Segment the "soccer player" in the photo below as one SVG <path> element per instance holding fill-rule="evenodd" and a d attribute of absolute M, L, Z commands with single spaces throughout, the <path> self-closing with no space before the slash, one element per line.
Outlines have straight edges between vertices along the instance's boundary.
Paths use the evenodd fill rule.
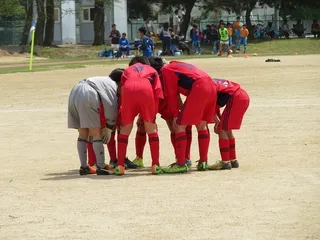
<path fill-rule="evenodd" d="M 234 168 L 238 168 L 239 164 L 236 157 L 235 140 L 232 130 L 240 129 L 243 118 L 246 111 L 249 105 L 250 100 L 248 95 L 245 90 L 241 88 L 239 84 L 228 80 L 222 79 L 213 79 L 213 81 L 217 87 L 217 111 L 215 127 L 215 131 L 219 136 L 219 145 L 221 158 L 222 160 L 208 167 L 209 170 L 221 170 Z M 226 106 L 222 114 L 220 116 L 220 108 Z"/>
<path fill-rule="evenodd" d="M 143 155 L 144 149 L 146 142 L 146 132 L 144 126 L 143 121 L 140 117 L 137 121 L 137 130 L 135 139 L 136 155 L 136 159 L 132 162 L 140 167 L 144 167 L 143 159 Z M 167 116 L 167 105 L 162 98 L 159 103 L 158 113 L 160 113 L 162 118 L 165 120 L 170 131 L 170 136 L 171 142 L 175 152 L 175 133 L 172 127 L 173 119 Z M 191 126 L 190 125 L 186 127 L 187 142 L 186 153 L 186 165 L 191 168 L 192 163 L 190 155 L 190 150 L 191 146 L 192 138 Z M 167 62 L 160 57 L 149 57 L 148 59 L 152 67 L 160 74 L 161 69 Z M 181 98 L 179 97 L 180 108 L 183 104 Z"/>
<path fill-rule="evenodd" d="M 219 31 L 220 39 L 219 52 L 219 56 L 223 56 L 222 55 L 223 46 L 226 45 L 227 47 L 227 54 L 230 55 L 229 38 L 227 27 L 226 29 L 225 26 L 224 22 L 221 22 Z"/>
<path fill-rule="evenodd" d="M 146 34 L 146 29 L 143 27 L 142 27 L 138 29 L 141 39 L 141 45 L 138 47 L 141 51 L 142 49 L 143 55 L 144 57 L 148 57 L 153 55 L 153 51 L 152 47 L 150 43 L 150 39 Z"/>
<path fill-rule="evenodd" d="M 206 170 L 209 144 L 209 134 L 207 130 L 207 123 L 213 123 L 216 101 L 216 86 L 209 75 L 193 65 L 183 62 L 173 61 L 161 68 L 160 74 L 164 88 L 165 101 L 166 105 L 166 114 L 168 118 L 172 118 L 172 127 L 175 133 L 175 149 L 177 162 L 172 164 L 167 168 L 162 168 L 163 172 L 168 173 L 180 173 L 187 172 L 188 168 L 185 163 L 187 142 L 186 127 L 189 125 L 195 125 L 198 131 L 198 139 L 200 158 L 197 167 L 198 170 Z M 186 99 L 180 111 L 179 93 L 188 97 Z"/>
<path fill-rule="evenodd" d="M 161 84 L 158 73 L 154 68 L 150 67 L 148 59 L 143 57 L 135 57 L 130 61 L 129 66 L 122 75 L 121 80 L 121 94 L 120 92 L 121 104 L 120 110 L 121 118 L 121 124 L 120 133 L 118 136 L 118 166 L 114 169 L 114 173 L 118 175 L 123 175 L 125 171 L 124 168 L 124 163 L 128 142 L 128 138 L 132 130 L 134 118 L 138 115 L 143 119 L 144 125 L 148 136 L 152 160 L 152 173 L 157 174 L 162 173 L 159 161 L 159 139 L 155 122 L 156 113 L 157 113 L 159 99 L 163 99 L 163 94 Z"/>
<path fill-rule="evenodd" d="M 200 40 L 200 30 L 199 32 L 198 28 L 196 24 L 193 25 L 192 34 L 192 42 L 195 56 L 196 55 L 201 55 Z"/>
<path fill-rule="evenodd" d="M 87 142 L 89 135 L 89 131 L 93 139 L 92 144 L 95 155 L 97 159 L 97 164 L 96 175 L 108 175 L 109 173 L 105 161 L 104 148 L 103 143 L 108 143 L 111 133 L 116 121 L 118 110 L 117 84 L 109 77 L 90 77 L 81 81 L 73 87 L 69 96 L 68 109 L 68 128 L 78 129 L 79 134 L 77 142 L 77 148 L 81 164 L 79 172 L 82 175 L 91 174 L 95 172 L 87 163 Z M 101 126 L 100 117 L 101 110 L 103 112 L 107 120 L 105 124 Z"/>

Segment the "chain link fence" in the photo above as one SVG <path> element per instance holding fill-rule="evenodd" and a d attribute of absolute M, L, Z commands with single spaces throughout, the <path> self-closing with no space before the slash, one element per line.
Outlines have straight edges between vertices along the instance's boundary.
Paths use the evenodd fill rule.
<path fill-rule="evenodd" d="M 23 32 L 24 25 L 24 21 L 18 20 L 11 21 L 5 20 L 0 20 L 0 45 L 19 45 Z"/>

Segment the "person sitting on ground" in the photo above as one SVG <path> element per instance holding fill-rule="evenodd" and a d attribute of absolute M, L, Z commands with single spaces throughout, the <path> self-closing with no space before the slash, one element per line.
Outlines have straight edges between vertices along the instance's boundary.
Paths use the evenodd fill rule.
<path fill-rule="evenodd" d="M 126 33 L 122 33 L 122 37 L 120 38 L 119 45 L 119 55 L 120 57 L 124 57 L 124 52 L 126 53 L 126 57 L 128 57 L 130 53 L 130 44 L 127 38 L 126 37 Z"/>
<path fill-rule="evenodd" d="M 313 33 L 314 37 L 316 37 L 320 38 L 320 26 L 318 22 L 318 20 L 313 20 L 313 23 L 311 27 L 312 35 Z"/>
<path fill-rule="evenodd" d="M 288 26 L 287 20 L 284 20 L 282 25 L 281 28 L 282 34 L 288 39 L 289 39 L 290 31 L 289 24 Z"/>
<path fill-rule="evenodd" d="M 266 34 L 269 38 L 274 39 L 275 37 L 275 32 L 272 25 L 272 22 L 268 22 L 268 24 L 266 28 L 265 29 Z"/>
<path fill-rule="evenodd" d="M 304 37 L 304 29 L 305 31 L 303 24 L 302 26 L 301 20 L 298 20 L 296 25 L 293 26 L 293 33 L 297 35 L 297 36 L 301 38 L 302 37 Z"/>

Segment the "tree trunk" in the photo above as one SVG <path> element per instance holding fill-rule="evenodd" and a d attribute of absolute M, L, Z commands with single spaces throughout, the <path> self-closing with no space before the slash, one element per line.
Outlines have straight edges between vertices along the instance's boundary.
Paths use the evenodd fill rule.
<path fill-rule="evenodd" d="M 45 38 L 43 44 L 45 46 L 52 46 L 52 44 L 54 40 L 54 0 L 47 0 L 46 5 L 46 17 L 45 34 Z"/>
<path fill-rule="evenodd" d="M 259 0 L 250 0 L 250 2 L 248 3 L 245 16 L 246 20 L 247 28 L 249 32 L 249 36 L 248 38 L 252 40 L 253 38 L 254 40 L 254 35 L 252 25 L 250 16 L 252 11 L 253 10 L 255 6 L 258 1 Z"/>
<path fill-rule="evenodd" d="M 95 0 L 94 20 L 94 40 L 92 45 L 95 46 L 103 45 L 104 43 L 104 4 L 103 0 Z"/>
<path fill-rule="evenodd" d="M 43 39 L 45 23 L 45 8 L 44 6 L 45 0 L 36 0 L 37 6 L 38 19 L 37 20 L 35 36 L 35 45 L 43 45 Z"/>
<path fill-rule="evenodd" d="M 20 45 L 20 46 L 24 46 L 28 45 L 28 41 L 31 25 L 32 27 L 33 11 L 33 1 L 29 0 L 31 1 L 26 2 L 28 3 L 25 8 L 26 16 L 25 23 L 21 40 Z"/>
<path fill-rule="evenodd" d="M 186 39 L 188 33 L 187 32 L 190 22 L 191 16 L 191 12 L 195 4 L 196 0 L 188 0 L 184 5 L 185 10 L 186 8 L 185 15 L 183 15 L 182 23 L 180 27 L 180 31 L 181 33 L 185 38 Z"/>

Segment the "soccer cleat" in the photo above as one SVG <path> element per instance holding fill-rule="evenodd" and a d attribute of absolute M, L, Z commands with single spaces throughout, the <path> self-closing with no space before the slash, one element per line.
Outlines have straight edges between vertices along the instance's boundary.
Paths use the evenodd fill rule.
<path fill-rule="evenodd" d="M 231 160 L 231 164 L 232 168 L 239 168 L 239 162 L 235 159 L 236 160 Z"/>
<path fill-rule="evenodd" d="M 192 165 L 192 161 L 188 159 L 186 159 L 185 163 L 189 169 Z"/>
<path fill-rule="evenodd" d="M 162 171 L 165 173 L 186 173 L 188 171 L 188 167 L 185 165 L 181 166 L 176 163 L 174 163 L 165 168 L 162 168 Z"/>
<path fill-rule="evenodd" d="M 198 161 L 197 168 L 198 171 L 206 171 L 208 169 L 208 165 L 207 162 L 202 162 Z"/>
<path fill-rule="evenodd" d="M 125 168 L 128 169 L 135 169 L 139 166 L 138 165 L 128 159 L 128 157 L 126 157 L 125 160 Z M 143 162 L 142 163 L 143 165 Z"/>
<path fill-rule="evenodd" d="M 138 157 L 136 157 L 133 161 L 133 163 L 137 165 L 137 167 L 144 167 L 143 159 Z"/>
<path fill-rule="evenodd" d="M 120 165 L 116 167 L 113 171 L 114 174 L 117 175 L 124 175 L 125 171 L 125 167 L 124 167 Z"/>
<path fill-rule="evenodd" d="M 156 175 L 161 174 L 163 173 L 162 169 L 160 169 L 162 168 L 157 165 L 153 165 L 152 168 L 152 174 Z"/>
<path fill-rule="evenodd" d="M 211 170 L 231 170 L 232 167 L 230 161 L 218 161 L 218 162 L 212 165 L 208 166 L 208 169 Z"/>
<path fill-rule="evenodd" d="M 109 175 L 110 173 L 108 170 L 109 166 L 107 165 L 103 168 L 101 168 L 97 167 L 96 172 L 97 175 Z"/>
<path fill-rule="evenodd" d="M 117 167 L 117 161 L 110 161 L 109 163 L 109 167 L 113 169 Z"/>
<path fill-rule="evenodd" d="M 79 174 L 81 175 L 94 174 L 96 173 L 96 169 L 90 166 L 84 167 L 81 166 L 79 170 Z"/>

